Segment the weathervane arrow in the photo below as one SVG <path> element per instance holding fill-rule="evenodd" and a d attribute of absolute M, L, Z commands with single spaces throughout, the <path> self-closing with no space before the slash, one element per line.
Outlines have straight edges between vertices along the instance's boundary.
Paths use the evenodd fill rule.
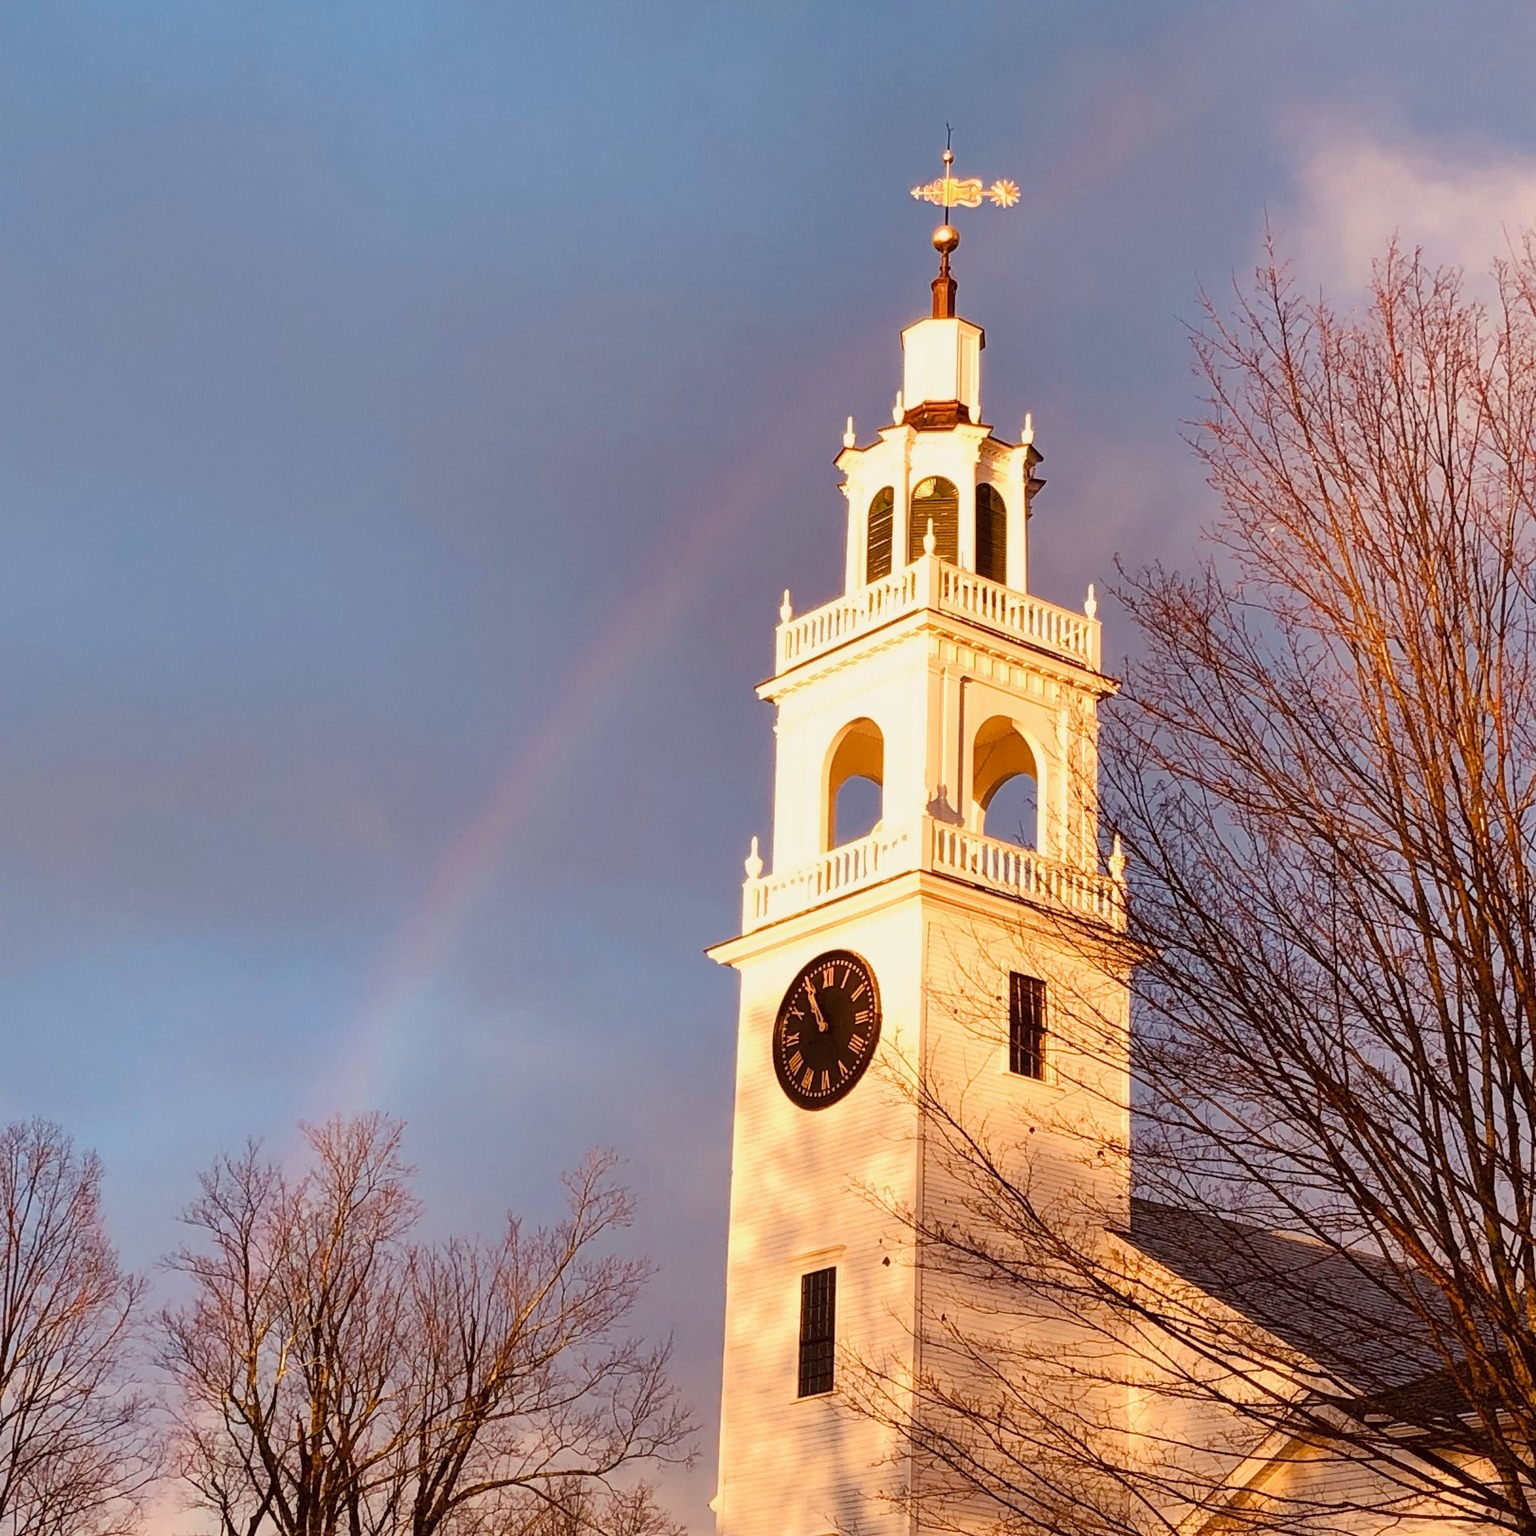
<path fill-rule="evenodd" d="M 957 207 L 975 208 L 980 206 L 984 198 L 999 207 L 1007 208 L 1018 204 L 1021 195 L 1019 185 L 1011 179 L 1000 179 L 985 188 L 979 178 L 961 179 L 946 175 L 911 189 L 912 198 L 936 204 L 946 209 Z"/>
<path fill-rule="evenodd" d="M 960 243 L 960 235 L 950 221 L 951 210 L 958 207 L 975 208 L 985 199 L 1002 208 L 1014 207 L 1020 200 L 1020 187 L 1012 179 L 999 179 L 985 187 L 979 178 L 956 178 L 952 172 L 954 158 L 947 124 L 946 146 L 942 156 L 944 175 L 912 189 L 912 198 L 941 206 L 944 221 L 933 233 L 932 242 L 940 257 L 939 273 L 932 285 L 934 318 L 954 318 L 955 286 L 949 259 Z"/>
<path fill-rule="evenodd" d="M 946 145 L 942 158 L 945 167 L 943 176 L 911 189 L 912 198 L 940 206 L 946 212 L 955 207 L 976 208 L 986 199 L 1002 209 L 1018 204 L 1021 195 L 1018 183 L 1010 179 L 999 179 L 984 187 L 980 178 L 958 178 L 951 174 L 954 158 L 947 134 Z"/>

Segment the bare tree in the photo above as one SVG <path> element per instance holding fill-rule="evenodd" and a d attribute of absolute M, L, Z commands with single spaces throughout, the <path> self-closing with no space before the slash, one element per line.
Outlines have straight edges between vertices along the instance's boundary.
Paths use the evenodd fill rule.
<path fill-rule="evenodd" d="M 597 1153 L 566 1179 L 567 1215 L 556 1225 L 528 1232 L 515 1217 L 491 1245 L 456 1239 L 433 1248 L 410 1241 L 419 1213 L 397 1123 L 373 1114 L 307 1130 L 308 1166 L 289 1175 L 250 1145 L 240 1157 L 216 1162 L 184 1219 L 198 1236 L 171 1261 L 193 1284 L 191 1300 L 164 1313 L 163 1361 L 178 1391 L 180 1467 L 198 1505 L 214 1513 L 227 1536 L 303 1536 L 543 1530 L 562 1512 L 612 1536 L 668 1536 L 672 1528 L 643 1486 L 625 1480 L 644 1465 L 687 1459 L 693 1428 L 667 1377 L 668 1349 L 630 1337 L 627 1323 L 650 1266 L 606 1251 L 608 1241 L 632 1219 L 633 1198 L 613 1180 L 615 1157 Z"/>
<path fill-rule="evenodd" d="M 1171 1533 L 1220 1514 L 1223 1528 L 1333 1530 L 1428 1510 L 1441 1520 L 1536 1533 L 1536 386 L 1536 246 L 1496 264 L 1492 300 L 1470 298 L 1461 277 L 1392 247 L 1375 267 L 1367 308 L 1350 316 L 1301 295 L 1274 256 L 1229 315 L 1210 305 L 1196 346 L 1211 405 L 1196 443 L 1221 502 L 1208 563 L 1189 575 L 1152 568 L 1123 582 L 1142 650 L 1110 725 L 1106 806 L 1131 858 L 1136 995 L 1131 1200 L 1046 1192 L 1015 1129 L 976 1123 L 954 1085 L 916 1084 L 954 1201 L 916 1234 L 934 1272 L 911 1438 L 926 1521 L 1058 1532 Z M 1065 1026 L 1089 1055 L 1121 1049 L 1119 1025 L 1068 999 Z M 903 1388 L 870 1362 L 862 1406 L 899 1420 Z M 1082 1146 L 1084 1166 L 1130 1149 Z"/>
<path fill-rule="evenodd" d="M 554 1484 L 536 1500 L 523 1499 L 521 1510 L 497 1520 L 492 1528 L 498 1531 L 519 1530 L 530 1536 L 592 1536 L 599 1532 L 606 1536 L 684 1536 L 684 1529 L 657 1507 L 653 1490 L 644 1484 L 626 1488 L 601 1489 L 588 1480 L 570 1479 Z"/>
<path fill-rule="evenodd" d="M 94 1155 L 78 1153 L 61 1128 L 40 1120 L 0 1128 L 0 1536 L 111 1536 L 130 1529 L 154 1468 L 145 1400 L 129 1383 L 128 1368 L 141 1280 L 123 1273 L 103 1228 L 100 1200 L 101 1167 Z"/>

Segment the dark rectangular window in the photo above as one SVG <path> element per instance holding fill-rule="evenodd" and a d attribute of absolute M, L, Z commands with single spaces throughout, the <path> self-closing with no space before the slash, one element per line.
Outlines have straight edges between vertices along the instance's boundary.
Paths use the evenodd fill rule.
<path fill-rule="evenodd" d="M 798 1372 L 798 1395 L 802 1397 L 830 1392 L 833 1388 L 835 1328 L 836 1267 L 818 1270 L 802 1276 Z"/>
<path fill-rule="evenodd" d="M 1009 1063 L 1011 1072 L 1038 1079 L 1044 1078 L 1046 1022 L 1045 984 L 1041 979 L 1011 972 L 1009 996 Z"/>

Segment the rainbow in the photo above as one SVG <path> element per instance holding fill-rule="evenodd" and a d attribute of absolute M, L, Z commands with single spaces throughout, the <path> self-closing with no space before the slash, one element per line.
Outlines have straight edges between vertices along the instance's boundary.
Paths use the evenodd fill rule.
<path fill-rule="evenodd" d="M 449 958 L 466 921 L 494 881 L 531 814 L 555 792 L 561 774 L 586 749 L 643 656 L 670 633 L 727 545 L 727 535 L 749 516 L 769 505 L 782 480 L 783 443 L 805 440 L 828 411 L 819 391 L 802 391 L 790 402 L 784 419 L 758 437 L 759 446 L 735 470 L 723 495 L 696 509 L 680 534 L 660 540 L 650 565 L 632 584 L 629 596 L 581 655 L 560 694 L 561 703 L 528 735 L 508 763 L 487 803 L 467 822 L 435 860 L 410 917 L 391 941 L 365 991 L 365 1001 L 343 1033 L 336 1070 L 320 1079 L 309 1118 L 381 1105 L 405 1060 L 415 1007 Z M 765 627 L 774 605 L 765 592 Z"/>

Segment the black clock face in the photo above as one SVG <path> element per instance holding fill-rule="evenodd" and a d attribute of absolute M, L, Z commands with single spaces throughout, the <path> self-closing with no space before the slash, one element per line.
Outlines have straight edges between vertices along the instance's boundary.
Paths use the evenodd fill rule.
<path fill-rule="evenodd" d="M 878 1041 L 881 1021 L 878 992 L 872 971 L 863 959 L 849 951 L 836 950 L 823 954 L 802 969 L 789 988 L 778 1011 L 773 1038 L 774 1063 L 779 1082 L 790 1099 L 804 1109 L 819 1109 L 836 1102 L 852 1089 L 872 1059 Z"/>

